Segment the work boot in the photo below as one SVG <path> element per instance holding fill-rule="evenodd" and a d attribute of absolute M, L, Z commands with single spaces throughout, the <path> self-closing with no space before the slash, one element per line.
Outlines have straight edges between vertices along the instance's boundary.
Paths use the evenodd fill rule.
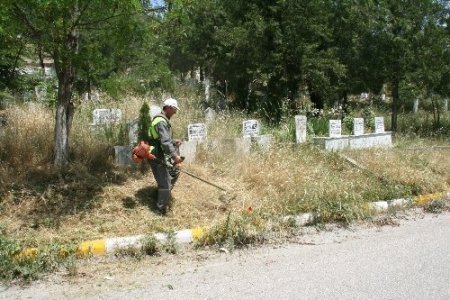
<path fill-rule="evenodd" d="M 156 204 L 158 212 L 162 215 L 165 215 L 167 212 L 167 208 L 169 201 L 170 194 L 170 190 L 168 189 L 158 189 L 157 204 Z"/>

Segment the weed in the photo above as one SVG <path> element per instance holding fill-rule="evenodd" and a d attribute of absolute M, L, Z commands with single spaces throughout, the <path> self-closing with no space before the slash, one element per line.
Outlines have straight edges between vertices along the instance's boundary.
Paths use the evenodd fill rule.
<path fill-rule="evenodd" d="M 120 247 L 114 250 L 114 256 L 119 257 L 130 257 L 135 259 L 140 260 L 143 258 L 143 254 L 144 254 L 142 250 L 134 245 L 129 245 L 125 247 Z"/>
<path fill-rule="evenodd" d="M 446 201 L 442 199 L 437 199 L 425 204 L 424 209 L 426 212 L 435 213 L 443 213 L 441 212 L 446 211 L 450 210 L 450 204 Z"/>
<path fill-rule="evenodd" d="M 262 220 L 256 213 L 245 211 L 237 217 L 235 219 L 230 211 L 223 224 L 215 225 L 199 242 L 199 244 L 208 245 L 216 244 L 220 246 L 224 246 L 231 251 L 236 247 L 240 247 L 254 243 L 260 243 L 264 241 L 265 237 L 264 233 L 266 229 Z"/>
<path fill-rule="evenodd" d="M 17 280 L 29 281 L 37 279 L 43 273 L 55 271 L 61 267 L 65 267 L 69 272 L 69 274 L 76 274 L 76 266 L 74 252 L 74 248 L 70 246 L 61 247 L 61 244 L 53 243 L 48 246 L 41 249 L 31 249 L 24 251 L 23 245 L 7 236 L 3 228 L 0 228 L 0 280 L 6 281 Z"/>
<path fill-rule="evenodd" d="M 176 242 L 176 236 L 174 231 L 169 231 L 167 234 L 167 239 L 165 243 L 164 243 L 162 247 L 164 252 L 171 254 L 175 254 L 178 253 L 178 246 Z"/>
<path fill-rule="evenodd" d="M 160 242 L 152 235 L 148 235 L 143 238 L 141 242 L 142 244 L 142 250 L 146 255 L 155 256 L 160 255 L 161 251 L 162 251 Z"/>

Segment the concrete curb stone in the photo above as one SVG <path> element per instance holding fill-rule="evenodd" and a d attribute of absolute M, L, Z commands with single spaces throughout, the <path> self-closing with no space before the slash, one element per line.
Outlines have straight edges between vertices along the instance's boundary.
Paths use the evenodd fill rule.
<path fill-rule="evenodd" d="M 119 249 L 127 247 L 141 247 L 143 239 L 149 235 L 136 235 L 135 236 L 108 238 L 82 242 L 76 249 L 76 254 L 79 256 L 111 254 Z M 385 201 L 368 202 L 369 207 L 379 213 L 381 213 L 393 208 L 409 207 L 414 205 L 423 206 L 437 199 L 450 198 L 450 191 L 417 196 L 411 199 L 402 198 Z M 197 228 L 178 230 L 171 237 L 175 243 L 182 244 L 188 244 L 200 240 L 207 232 L 207 227 L 197 227 Z M 293 216 L 287 216 L 282 219 L 285 221 L 294 221 L 297 226 L 306 226 L 313 223 L 317 218 L 317 214 L 311 212 Z M 169 234 L 161 233 L 156 233 L 152 235 L 158 242 L 167 242 L 169 239 Z M 37 249 L 33 248 L 29 249 L 25 249 L 22 253 L 27 256 L 37 254 Z"/>

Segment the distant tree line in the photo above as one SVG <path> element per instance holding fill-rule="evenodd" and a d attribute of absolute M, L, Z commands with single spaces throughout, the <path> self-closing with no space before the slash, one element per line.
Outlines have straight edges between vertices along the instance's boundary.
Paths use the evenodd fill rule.
<path fill-rule="evenodd" d="M 299 109 L 298 100 L 301 95 L 308 94 L 317 109 L 339 103 L 345 107 L 349 95 L 365 92 L 379 94 L 383 86 L 387 86 L 392 98 L 392 131 L 397 130 L 397 115 L 406 95 L 415 95 L 448 97 L 450 92 L 450 3 L 444 0 L 229 0 L 165 0 L 159 7 L 148 0 L 5 0 L 0 3 L 0 90 L 20 91 L 22 78 L 18 72 L 23 57 L 35 57 L 42 62 L 45 56 L 54 59 L 57 82 L 55 142 L 55 163 L 61 166 L 67 163 L 70 131 L 74 111 L 72 94 L 89 92 L 94 88 L 100 88 L 117 97 L 124 93 L 143 93 L 158 89 L 171 90 L 174 78 L 184 80 L 198 71 L 201 81 L 208 81 L 234 108 L 262 114 L 271 123 L 280 122 L 285 106 L 294 112 Z"/>

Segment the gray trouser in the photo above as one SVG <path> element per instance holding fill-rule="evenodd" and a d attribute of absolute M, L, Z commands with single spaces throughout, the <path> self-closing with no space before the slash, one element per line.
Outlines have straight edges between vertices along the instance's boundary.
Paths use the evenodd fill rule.
<path fill-rule="evenodd" d="M 174 169 L 173 170 L 166 167 L 153 161 L 152 160 L 150 164 L 155 179 L 157 183 L 158 190 L 157 203 L 157 208 L 161 210 L 165 209 L 169 204 L 170 195 L 173 188 L 178 178 L 180 173 L 178 170 Z"/>

